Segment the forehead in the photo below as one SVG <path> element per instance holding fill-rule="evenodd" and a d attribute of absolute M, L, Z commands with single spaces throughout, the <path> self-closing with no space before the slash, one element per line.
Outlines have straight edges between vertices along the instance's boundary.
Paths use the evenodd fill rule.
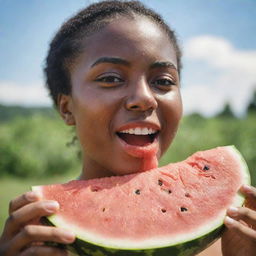
<path fill-rule="evenodd" d="M 168 36 L 160 26 L 148 18 L 141 16 L 132 17 L 122 17 L 116 18 L 111 21 L 101 29 L 82 41 L 83 54 L 87 61 L 90 62 L 98 58 L 105 56 L 112 56 L 121 57 L 132 61 L 134 59 L 140 57 L 146 61 L 150 59 L 153 61 L 160 60 L 164 60 L 172 62 L 177 67 L 176 53 L 175 52 L 174 47 Z"/>

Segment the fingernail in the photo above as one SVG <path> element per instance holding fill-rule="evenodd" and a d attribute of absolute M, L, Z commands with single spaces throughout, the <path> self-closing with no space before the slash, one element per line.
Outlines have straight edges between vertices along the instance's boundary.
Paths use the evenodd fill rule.
<path fill-rule="evenodd" d="M 234 207 L 230 207 L 228 210 L 228 214 L 235 217 L 238 216 L 238 208 Z"/>
<path fill-rule="evenodd" d="M 71 232 L 67 230 L 64 230 L 63 228 L 62 233 L 63 239 L 67 242 L 73 242 L 75 238 L 75 235 Z"/>
<path fill-rule="evenodd" d="M 26 199 L 31 202 L 35 201 L 39 199 L 39 195 L 38 192 L 32 191 L 31 192 L 27 192 L 26 195 Z"/>
<path fill-rule="evenodd" d="M 252 192 L 252 187 L 248 185 L 244 184 L 242 187 L 243 190 L 248 193 Z"/>
<path fill-rule="evenodd" d="M 56 201 L 50 201 L 52 202 L 47 202 L 45 205 L 46 210 L 49 212 L 55 212 L 59 207 L 59 203 Z"/>
<path fill-rule="evenodd" d="M 233 226 L 235 222 L 235 220 L 227 216 L 226 215 L 224 222 L 225 225 L 229 227 L 229 226 Z"/>

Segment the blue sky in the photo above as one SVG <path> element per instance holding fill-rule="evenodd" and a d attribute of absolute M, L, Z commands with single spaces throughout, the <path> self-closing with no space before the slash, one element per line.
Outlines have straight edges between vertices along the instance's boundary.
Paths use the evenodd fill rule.
<path fill-rule="evenodd" d="M 199 111 L 206 115 L 211 115 L 219 111 L 225 102 L 229 100 L 236 114 L 240 114 L 244 111 L 247 102 L 256 83 L 256 0 L 250 0 L 169 0 L 144 0 L 143 2 L 161 14 L 167 22 L 176 30 L 184 50 L 184 67 L 182 79 L 182 91 L 184 98 L 185 112 Z M 43 88 L 43 75 L 42 70 L 44 59 L 46 55 L 49 41 L 62 23 L 80 9 L 94 1 L 70 0 L 0 0 L 0 103 L 30 105 L 51 105 Z"/>

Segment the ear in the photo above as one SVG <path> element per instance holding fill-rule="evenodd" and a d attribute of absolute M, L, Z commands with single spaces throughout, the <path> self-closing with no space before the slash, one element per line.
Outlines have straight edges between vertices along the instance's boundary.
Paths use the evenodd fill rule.
<path fill-rule="evenodd" d="M 76 124 L 75 121 L 75 119 L 73 113 L 73 104 L 72 99 L 70 95 L 60 94 L 58 97 L 58 110 L 62 118 L 65 122 L 66 124 L 71 126 Z"/>

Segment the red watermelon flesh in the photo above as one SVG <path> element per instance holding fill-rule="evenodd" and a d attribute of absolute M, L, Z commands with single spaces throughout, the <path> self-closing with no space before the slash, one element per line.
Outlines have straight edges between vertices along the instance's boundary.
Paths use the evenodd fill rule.
<path fill-rule="evenodd" d="M 193 239 L 202 236 L 217 227 L 222 225 L 226 210 L 230 205 L 240 206 L 244 200 L 237 192 L 243 183 L 251 183 L 247 167 L 237 150 L 232 145 L 196 153 L 184 161 L 143 172 L 122 176 L 117 176 L 81 181 L 76 180 L 65 184 L 50 185 L 33 187 L 33 189 L 41 192 L 43 199 L 59 201 L 60 207 L 59 213 L 50 217 L 52 224 L 74 230 L 79 238 L 105 247 L 133 249 L 154 248 L 166 246 Z"/>

